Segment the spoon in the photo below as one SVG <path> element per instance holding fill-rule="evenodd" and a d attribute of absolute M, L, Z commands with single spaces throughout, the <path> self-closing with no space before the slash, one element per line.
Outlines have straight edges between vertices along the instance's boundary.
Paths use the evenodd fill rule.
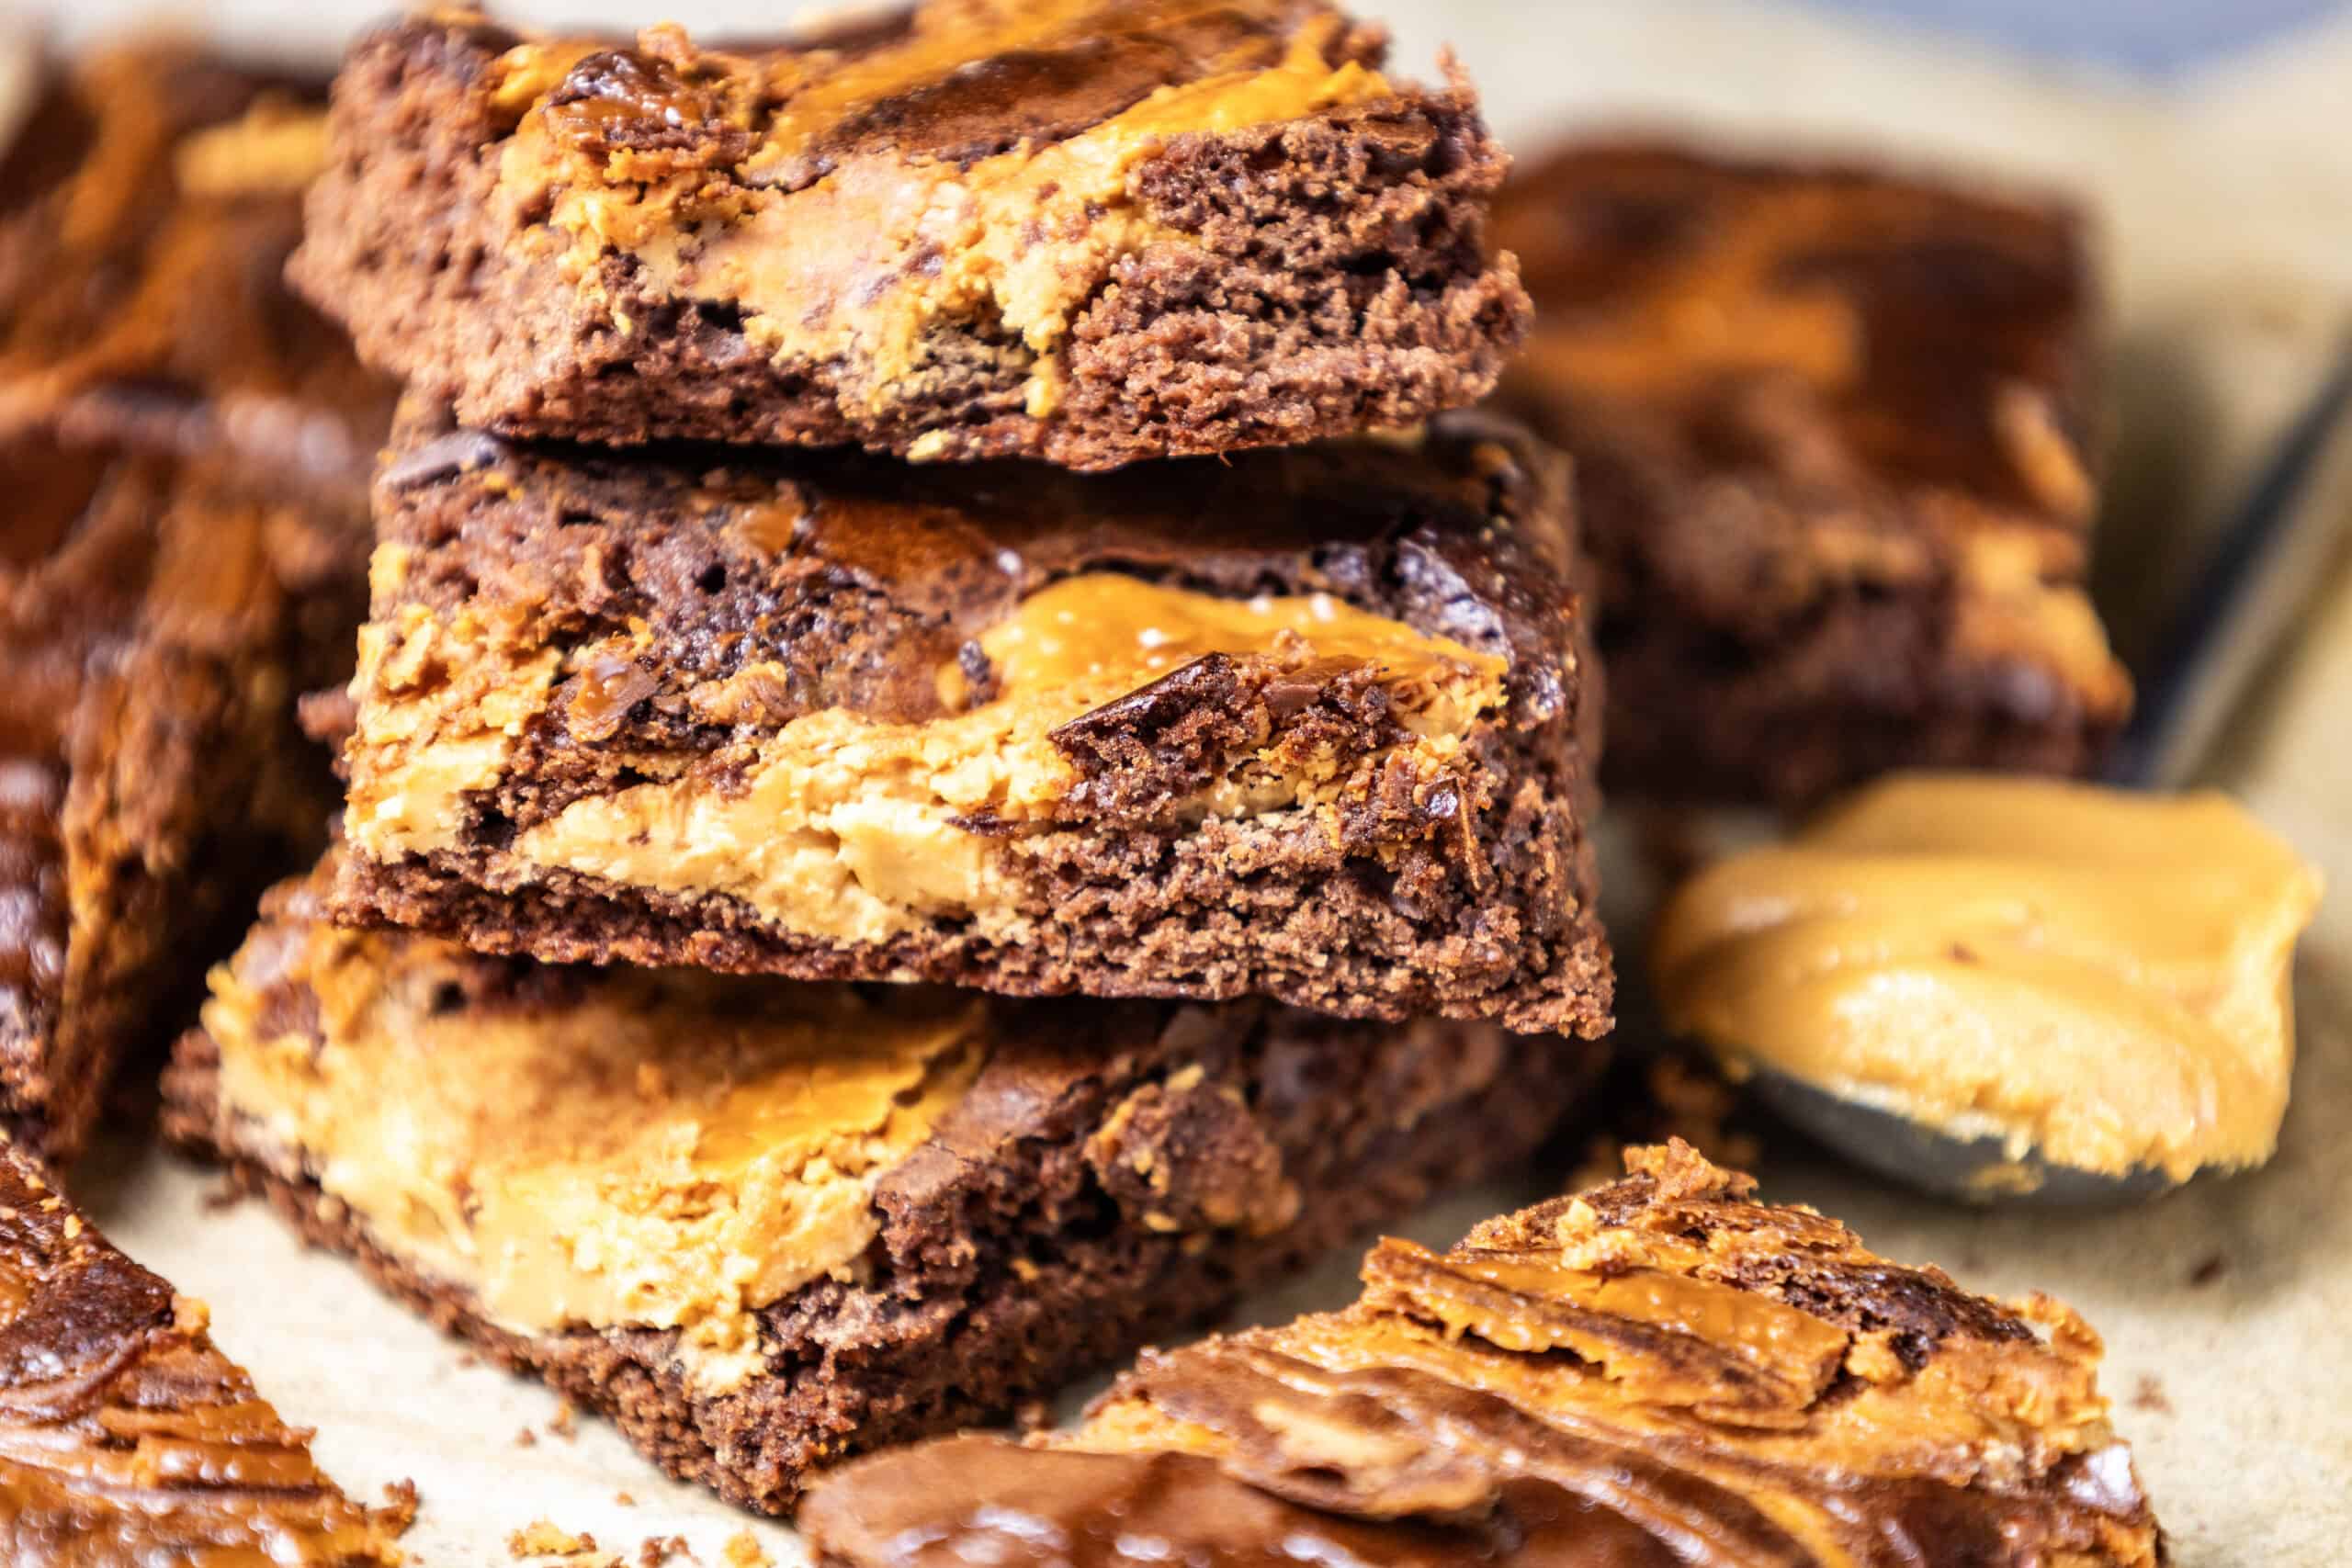
<path fill-rule="evenodd" d="M 2127 788 L 2175 788 L 2190 778 L 2249 682 L 2303 609 L 2352 516 L 2352 356 L 2347 356 L 2269 457 L 2248 497 L 2217 542 L 2174 618 L 2102 782 Z M 1962 1137 L 1838 1094 L 1758 1061 L 1747 1086 L 1772 1111 L 1848 1159 L 1899 1182 L 1936 1195 L 1984 1205 L 2075 1206 L 2126 1203 L 2156 1196 L 2177 1184 L 2162 1169 L 2142 1168 L 2118 1175 L 2052 1162 L 2033 1147 L 2017 1151 L 1998 1134 Z"/>

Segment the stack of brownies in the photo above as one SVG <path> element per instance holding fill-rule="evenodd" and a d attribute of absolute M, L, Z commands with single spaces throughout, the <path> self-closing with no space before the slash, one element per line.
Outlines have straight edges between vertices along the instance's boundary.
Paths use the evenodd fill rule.
<path fill-rule="evenodd" d="M 664 1468 L 772 1511 L 845 1454 L 1002 1413 L 1457 1183 L 1520 1160 L 1592 1081 L 1611 996 L 1589 841 L 1600 711 L 1565 461 L 1505 423 L 1470 413 L 1528 326 L 1529 303 L 1485 227 L 1503 164 L 1462 81 L 1431 92 L 1382 76 L 1383 36 L 1312 0 L 934 0 L 906 14 L 741 53 L 698 49 L 666 27 L 627 43 L 528 36 L 445 10 L 365 40 L 340 76 L 294 280 L 408 390 L 373 491 L 372 594 L 349 703 L 307 710 L 342 738 L 343 840 L 312 874 L 273 893 L 170 1074 L 169 1123 L 420 1310 L 612 1417 Z"/>

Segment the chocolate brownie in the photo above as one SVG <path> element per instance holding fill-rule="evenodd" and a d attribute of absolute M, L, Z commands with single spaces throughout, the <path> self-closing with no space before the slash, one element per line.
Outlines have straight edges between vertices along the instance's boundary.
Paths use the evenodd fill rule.
<path fill-rule="evenodd" d="M 357 45 L 334 88 L 332 168 L 314 191 L 296 282 L 353 331 L 366 357 L 498 434 L 623 443 L 662 438 L 863 446 L 919 459 L 1032 456 L 1086 469 L 1406 424 L 1484 396 L 1528 319 L 1513 263 L 1486 243 L 1486 209 L 1506 167 L 1463 78 L 1436 92 L 1380 75 L 1385 36 L 1316 0 L 928 0 L 894 16 L 741 50 L 695 46 L 673 25 L 626 40 L 521 34 L 465 12 L 437 11 L 395 24 Z"/>
<path fill-rule="evenodd" d="M 549 960 L 689 964 L 817 979 L 922 979 L 1016 993 L 1229 998 L 1251 993 L 1351 1016 L 1490 1018 L 1520 1030 L 1605 1028 L 1611 984 L 1587 838 L 1598 710 L 1563 464 L 1509 426 L 1459 415 L 1408 440 L 1344 443 L 1083 476 L 1023 462 L 922 468 L 863 456 L 697 448 L 625 456 L 443 430 L 413 407 L 379 481 L 372 619 L 362 632 L 340 910 Z"/>
<path fill-rule="evenodd" d="M 2097 1383 L 2098 1337 L 2070 1311 L 2043 1296 L 2014 1308 L 1964 1293 L 1940 1270 L 1892 1264 L 1815 1211 L 1756 1203 L 1751 1183 L 1678 1145 L 1627 1151 L 1628 1179 L 1482 1224 L 1447 1254 L 1385 1240 L 1368 1256 L 1358 1305 L 1147 1357 L 1098 1401 L 1078 1432 L 1018 1443 L 960 1438 L 870 1459 L 818 1483 L 800 1517 L 823 1568 L 1045 1565 L 1358 1563 L 1399 1568 L 1476 1562 L 1538 1568 L 1893 1568 L 1915 1564 L 2154 1568 L 2163 1541 Z"/>
<path fill-rule="evenodd" d="M 2093 768 L 2127 714 L 2132 692 L 2084 589 L 2095 483 L 2095 299 L 2080 220 L 2062 206 L 1865 170 L 1716 157 L 1662 145 L 1574 143 L 1514 182 L 1498 209 L 1498 232 L 1523 256 L 1541 317 L 1530 351 L 1508 377 L 1501 401 L 1574 454 L 1582 516 L 1600 574 L 1600 649 L 1611 682 L 1610 779 L 1641 795 L 1798 802 L 1895 766 L 1973 767 L 2082 773 Z"/>
<path fill-rule="evenodd" d="M 286 292 L 277 276 L 300 228 L 300 184 L 323 144 L 319 109 L 301 109 L 299 86 L 180 48 L 162 45 L 107 51 L 49 77 L 31 118 L 0 166 L 0 476 L 13 501 L 0 533 L 0 680 L 11 697 L 0 720 L 0 1123 L 61 1160 L 81 1147 L 117 1063 L 142 1044 L 162 1048 L 192 1015 L 206 963 L 225 953 L 261 889 L 314 855 L 334 802 L 332 779 L 293 727 L 294 694 L 346 677 L 365 591 L 367 471 L 390 412 L 388 389 L 360 367 L 338 332 Z"/>
<path fill-rule="evenodd" d="M 192 1014 L 206 964 L 224 953 L 260 889 L 316 850 L 335 797 L 325 762 L 295 728 L 294 694 L 347 671 L 361 593 L 367 526 L 356 497 L 281 499 L 256 492 L 238 465 L 60 443 L 41 432 L 0 441 L 0 478 L 15 500 L 0 535 L 0 679 L 11 694 L 0 725 L 0 1124 L 60 1160 L 81 1148 L 118 1064 L 163 1047 Z"/>
<path fill-rule="evenodd" d="M 390 417 L 391 387 L 360 367 L 342 332 L 288 290 L 281 275 L 300 234 L 302 189 L 325 161 L 323 84 L 254 69 L 177 43 L 117 47 L 47 73 L 34 110 L 0 166 L 0 430 L 42 422 L 78 440 L 122 439 L 192 456 L 236 455 L 266 470 L 273 481 L 347 487 L 368 468 Z"/>
<path fill-rule="evenodd" d="M 1373 1027 L 1262 1005 L 1018 1000 L 922 987 L 799 984 L 684 970 L 543 966 L 409 933 L 338 929 L 324 917 L 326 868 L 275 894 L 166 1077 L 168 1132 L 221 1154 L 315 1243 L 352 1255 L 386 1288 L 435 1321 L 612 1418 L 657 1463 L 751 1507 L 786 1509 L 809 1473 L 850 1453 L 998 1416 L 1414 1206 L 1436 1188 L 1507 1168 L 1532 1148 L 1597 1072 L 1599 1046 L 1457 1022 Z"/>
<path fill-rule="evenodd" d="M 316 1568 L 391 1568 L 406 1560 L 392 1542 L 406 1522 L 398 1509 L 373 1512 L 352 1502 L 312 1462 L 307 1432 L 286 1425 L 240 1369 L 209 1341 L 206 1307 L 115 1250 L 55 1190 L 39 1163 L 0 1133 L 0 1560 L 27 1568 L 141 1568 L 161 1563 L 305 1564 Z"/>

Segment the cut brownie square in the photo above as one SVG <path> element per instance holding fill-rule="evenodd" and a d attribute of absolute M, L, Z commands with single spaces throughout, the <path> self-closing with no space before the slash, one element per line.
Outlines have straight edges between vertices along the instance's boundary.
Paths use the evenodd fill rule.
<path fill-rule="evenodd" d="M 335 87 L 332 171 L 315 190 L 296 280 L 354 332 L 367 358 L 498 434 L 630 444 L 655 438 L 860 445 L 920 459 L 1031 456 L 1085 468 L 1406 424 L 1483 397 L 1528 318 L 1513 264 L 1485 243 L 1486 209 L 1506 166 L 1463 80 L 1433 92 L 1381 76 L 1385 35 L 1314 0 L 927 0 L 896 15 L 744 50 L 695 47 L 673 26 L 626 41 L 519 34 L 469 14 L 437 11 L 394 25 L 357 46 Z"/>
<path fill-rule="evenodd" d="M 206 1307 L 115 1250 L 56 1190 L 40 1163 L 0 1132 L 0 1560 L 21 1565 L 301 1563 L 315 1568 L 393 1568 L 406 1560 L 393 1542 L 407 1522 L 399 1507 L 373 1512 L 352 1502 L 313 1463 L 307 1431 L 288 1426 L 257 1393 L 249 1376 L 209 1341 Z"/>
<path fill-rule="evenodd" d="M 687 964 L 813 978 L 925 979 L 1010 993 L 1273 998 L 1348 1015 L 1486 1017 L 1521 1030 L 1605 1028 L 1611 983 L 1587 835 L 1598 715 L 1563 465 L 1511 428 L 1468 415 L 1419 436 L 1157 465 L 1094 478 L 1019 462 L 923 468 L 863 457 L 699 448 L 629 457 L 444 431 L 412 409 L 379 484 L 372 619 L 362 634 L 340 910 L 549 960 Z"/>
<path fill-rule="evenodd" d="M 1643 795 L 1801 801 L 1898 765 L 2088 772 L 2126 716 L 2132 692 L 2083 586 L 2097 491 L 2092 460 L 2095 299 L 2080 222 L 2064 207 L 1861 170 L 1713 157 L 1670 147 L 1597 141 L 1571 146 L 1513 183 L 1498 212 L 1498 233 L 1524 257 L 1541 322 L 1501 400 L 1573 453 L 1584 526 L 1600 574 L 1599 645 L 1611 679 L 1611 780 Z"/>
<path fill-rule="evenodd" d="M 1600 1047 L 1466 1023 L 1366 1026 L 1265 1006 L 1015 1001 L 927 987 L 803 985 L 689 971 L 538 966 L 403 932 L 347 931 L 326 921 L 327 868 L 275 894 L 166 1078 L 168 1131 L 221 1154 L 314 1242 L 353 1255 L 384 1287 L 448 1329 L 603 1413 L 662 1467 L 754 1508 L 787 1508 L 809 1472 L 854 1452 L 995 1416 L 1413 1206 L 1437 1188 L 1507 1168 L 1532 1148 L 1597 1073 Z"/>
<path fill-rule="evenodd" d="M 1992 1568 L 2156 1568 L 2163 1540 L 2096 1382 L 2098 1339 L 2077 1315 L 2043 1296 L 2014 1308 L 1965 1293 L 1938 1269 L 1910 1269 L 1870 1254 L 1844 1226 L 1808 1209 L 1758 1204 L 1748 1179 L 1714 1168 L 1679 1144 L 1628 1153 L 1628 1179 L 1484 1224 L 1447 1254 L 1385 1240 L 1365 1259 L 1363 1297 L 1351 1308 L 1148 1356 L 1098 1401 L 1078 1432 L 1018 1444 L 978 1436 L 865 1460 L 819 1483 L 800 1518 L 822 1568 L 933 1568 L 1329 1562 L 1402 1567 L 1598 1568 L 1668 1562 L 1817 1568 L 1968 1563 Z"/>
<path fill-rule="evenodd" d="M 293 727 L 294 694 L 346 678 L 364 596 L 367 470 L 388 421 L 391 399 L 332 326 L 286 292 L 277 275 L 300 231 L 300 184 L 323 144 L 319 110 L 301 110 L 296 86 L 183 49 L 160 46 L 107 52 L 51 77 L 0 174 L 0 476 L 13 500 L 0 534 L 0 1123 L 61 1160 L 82 1146 L 118 1061 L 144 1043 L 160 1049 L 191 1017 L 207 962 L 225 954 L 262 888 L 314 856 L 334 798 L 324 765 Z"/>

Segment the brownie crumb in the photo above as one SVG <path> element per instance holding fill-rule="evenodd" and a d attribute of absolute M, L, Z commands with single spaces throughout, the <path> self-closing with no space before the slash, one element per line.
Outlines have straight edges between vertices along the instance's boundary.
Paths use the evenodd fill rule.
<path fill-rule="evenodd" d="M 605 1564 L 616 1562 L 607 1554 L 600 1554 L 594 1536 L 586 1532 L 571 1533 L 543 1518 L 509 1533 L 506 1545 L 510 1556 L 518 1560 L 533 1557 L 553 1557 L 566 1559 L 596 1559 Z"/>
<path fill-rule="evenodd" d="M 637 1506 L 637 1501 L 631 1494 L 625 1491 L 616 1493 L 613 1500 L 616 1506 Z"/>
<path fill-rule="evenodd" d="M 2174 1414 L 2174 1409 L 2159 1380 L 2152 1374 L 2143 1374 L 2138 1380 L 2128 1402 L 2133 1409 L 2167 1416 Z"/>
<path fill-rule="evenodd" d="M 560 1401 L 555 1415 L 548 1423 L 548 1432 L 568 1441 L 574 1440 L 577 1429 L 577 1409 L 569 1400 Z"/>
<path fill-rule="evenodd" d="M 729 1568 L 773 1568 L 773 1560 L 749 1531 L 735 1534 L 724 1545 L 724 1560 Z"/>
<path fill-rule="evenodd" d="M 684 1537 L 673 1535 L 666 1537 L 650 1537 L 641 1541 L 636 1560 L 638 1568 L 661 1568 L 675 1560 L 682 1559 L 687 1562 L 697 1562 L 689 1549 Z"/>
<path fill-rule="evenodd" d="M 526 1426 L 517 1431 L 513 1440 L 514 1446 L 526 1449 L 536 1447 L 538 1439 L 533 1429 Z"/>
<path fill-rule="evenodd" d="M 384 1506 L 372 1511 L 377 1522 L 395 1538 L 405 1534 L 413 1525 L 418 1514 L 419 1505 L 418 1490 L 413 1479 L 404 1478 L 383 1486 Z"/>

